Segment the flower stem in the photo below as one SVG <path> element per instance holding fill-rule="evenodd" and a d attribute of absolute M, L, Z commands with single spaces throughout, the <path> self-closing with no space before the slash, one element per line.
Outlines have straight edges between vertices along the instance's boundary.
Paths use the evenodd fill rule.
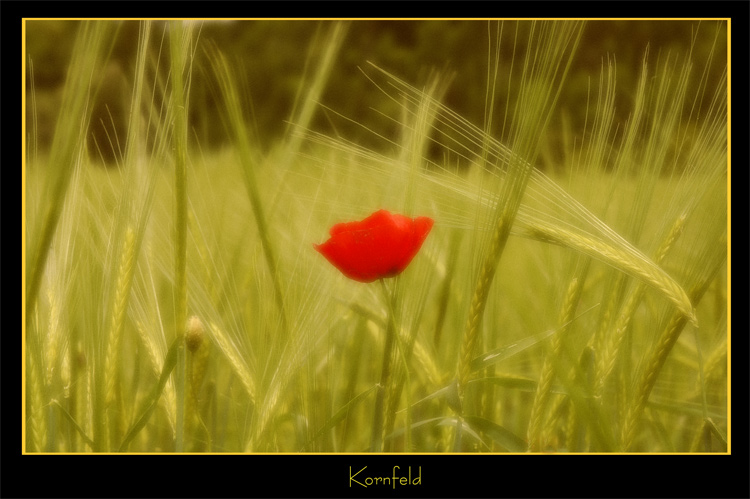
<path fill-rule="evenodd" d="M 374 411 L 373 428 L 371 452 L 382 452 L 383 448 L 383 431 L 386 388 L 388 384 L 390 376 L 391 364 L 395 334 L 395 319 L 393 311 L 392 294 L 388 292 L 387 288 L 383 279 L 381 277 L 380 281 L 388 306 L 388 318 L 386 322 L 386 338 L 384 348 L 381 372 L 381 377 L 377 392 Z"/>

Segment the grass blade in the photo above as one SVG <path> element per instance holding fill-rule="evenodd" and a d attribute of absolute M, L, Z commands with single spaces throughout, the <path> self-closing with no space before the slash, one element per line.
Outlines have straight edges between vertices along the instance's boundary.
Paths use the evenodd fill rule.
<path fill-rule="evenodd" d="M 476 431 L 485 434 L 498 444 L 504 448 L 511 452 L 525 452 L 527 449 L 527 442 L 502 426 L 483 418 L 475 416 L 465 416 L 464 421 Z"/>
<path fill-rule="evenodd" d="M 179 337 L 174 340 L 167 353 L 159 380 L 145 401 L 140 416 L 128 431 L 125 438 L 118 449 L 119 452 L 125 452 L 128 446 L 133 439 L 143 428 L 149 419 L 153 411 L 156 406 L 169 377 L 177 362 L 178 350 L 183 344 L 183 338 Z"/>
<path fill-rule="evenodd" d="M 321 429 L 317 431 L 313 437 L 309 439 L 307 443 L 303 446 L 303 450 L 309 447 L 314 441 L 337 425 L 347 417 L 348 413 L 367 397 L 372 392 L 378 387 L 373 385 L 372 387 L 362 392 L 344 405 L 329 419 Z"/>

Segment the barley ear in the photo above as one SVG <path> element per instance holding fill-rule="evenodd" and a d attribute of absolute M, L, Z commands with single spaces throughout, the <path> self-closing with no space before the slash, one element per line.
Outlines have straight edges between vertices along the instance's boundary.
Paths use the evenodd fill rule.
<path fill-rule="evenodd" d="M 40 370 L 32 353 L 27 356 L 26 370 L 27 382 L 29 388 L 27 392 L 29 396 L 28 404 L 27 419 L 27 424 L 30 431 L 26 434 L 31 436 L 30 443 L 30 450 L 33 452 L 43 452 L 47 444 L 47 428 L 46 419 L 44 413 L 43 390 Z"/>
<path fill-rule="evenodd" d="M 136 322 L 136 328 L 141 344 L 147 356 L 154 375 L 157 379 L 160 377 L 163 367 L 163 363 L 160 355 L 157 351 L 157 346 L 154 340 L 146 331 L 142 323 Z M 167 416 L 167 420 L 174 435 L 176 429 L 176 415 L 175 411 L 176 405 L 176 397 L 174 385 L 171 379 L 166 381 L 163 390 L 163 404 Z"/>
<path fill-rule="evenodd" d="M 631 448 L 634 438 L 638 420 L 644 409 L 648 398 L 663 364 L 677 339 L 680 332 L 686 323 L 685 316 L 674 314 L 655 348 L 638 383 L 634 399 L 629 408 L 622 431 L 622 444 L 624 451 Z"/>
<path fill-rule="evenodd" d="M 589 436 L 586 432 L 586 428 L 582 423 L 582 418 L 574 404 L 570 404 L 566 433 L 566 446 L 569 452 L 579 452 L 584 451 L 588 448 L 589 442 Z M 590 346 L 586 346 L 581 354 L 579 362 L 580 368 L 580 373 L 583 379 L 577 379 L 584 384 L 588 393 L 593 393 L 593 388 L 596 362 L 595 349 Z"/>
<path fill-rule="evenodd" d="M 597 380 L 596 393 L 601 393 L 608 378 L 614 367 L 619 351 L 632 317 L 645 291 L 645 284 L 639 280 L 629 295 L 625 304 L 615 323 L 614 328 L 607 342 L 605 338 L 605 347 L 599 365 L 599 372 Z M 654 264 L 660 265 L 682 232 L 687 217 L 683 215 L 676 219 L 667 235 L 661 243 L 654 256 Z"/>
<path fill-rule="evenodd" d="M 728 366 L 728 341 L 725 335 L 721 341 L 707 357 L 704 366 L 704 375 L 706 387 L 712 383 L 720 383 L 722 379 L 726 379 L 726 375 Z M 700 393 L 700 377 L 698 377 L 697 384 L 697 392 Z M 722 324 L 726 327 L 726 321 Z"/>
<path fill-rule="evenodd" d="M 47 338 L 46 358 L 45 383 L 48 386 L 52 384 L 54 372 L 59 356 L 59 347 L 61 335 L 60 328 L 59 308 L 58 301 L 51 286 L 48 290 L 48 297 L 50 306 L 49 317 L 49 324 Z"/>
<path fill-rule="evenodd" d="M 541 439 L 541 430 L 546 408 L 551 392 L 551 388 L 555 373 L 555 364 L 552 358 L 559 358 L 563 347 L 564 338 L 567 334 L 579 300 L 584 279 L 574 277 L 569 284 L 559 317 L 560 329 L 552 336 L 550 351 L 543 364 L 530 415 L 527 435 L 529 446 L 529 451 L 533 452 L 541 450 L 543 446 Z"/>
<path fill-rule="evenodd" d="M 670 321 L 657 342 L 637 383 L 634 397 L 628 409 L 622 431 L 622 447 L 626 450 L 630 449 L 633 443 L 638 422 L 661 369 L 672 348 L 677 341 L 683 329 L 687 323 L 687 316 L 678 313 L 673 315 Z M 692 289 L 691 296 L 693 302 L 698 304 L 724 260 L 718 258 L 715 264 Z"/>
<path fill-rule="evenodd" d="M 462 398 L 465 387 L 468 382 L 471 371 L 470 367 L 479 334 L 483 314 L 491 285 L 504 244 L 508 237 L 509 229 L 504 223 L 504 219 L 500 216 L 492 238 L 490 249 L 484 262 L 470 306 L 459 357 L 458 372 L 458 384 L 459 398 Z"/>
<path fill-rule="evenodd" d="M 675 305 L 679 311 L 683 314 L 696 326 L 697 320 L 692 303 L 688 295 L 677 282 L 652 261 L 633 249 L 615 246 L 599 238 L 540 221 L 536 221 L 531 228 L 531 237 L 544 241 L 575 249 L 587 255 L 605 262 L 637 278 L 650 285 L 659 291 Z"/>
<path fill-rule="evenodd" d="M 239 379 L 242 385 L 250 398 L 252 403 L 256 403 L 256 387 L 249 368 L 241 359 L 234 346 L 219 327 L 210 322 L 210 329 L 212 333 L 212 337 L 221 351 L 228 361 L 230 366 Z"/>
<path fill-rule="evenodd" d="M 121 339 L 134 270 L 135 254 L 135 234 L 132 227 L 128 226 L 123 244 L 120 262 L 118 269 L 115 292 L 115 297 L 113 303 L 105 360 L 105 405 L 110 405 L 115 397 L 115 388 L 118 371 Z"/>

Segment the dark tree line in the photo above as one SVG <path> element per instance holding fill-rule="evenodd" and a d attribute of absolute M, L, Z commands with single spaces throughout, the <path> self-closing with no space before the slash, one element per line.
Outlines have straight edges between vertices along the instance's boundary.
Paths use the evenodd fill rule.
<path fill-rule="evenodd" d="M 352 21 L 322 97 L 324 103 L 350 119 L 365 123 L 372 117 L 371 107 L 393 110 L 393 106 L 360 71 L 370 61 L 418 87 L 426 84 L 432 71 L 453 76 L 443 102 L 479 127 L 484 119 L 490 41 L 496 42 L 497 26 L 484 21 Z M 190 124 L 202 147 L 221 146 L 225 140 L 208 52 L 201 47 L 215 46 L 233 61 L 245 93 L 249 122 L 253 123 L 260 147 L 267 148 L 284 134 L 304 74 L 309 78 L 318 62 L 330 21 L 234 21 L 203 23 L 200 28 L 190 98 Z M 626 121 L 633 96 L 630 92 L 639 76 L 643 55 L 648 45 L 652 60 L 668 52 L 686 54 L 698 22 L 638 21 L 589 21 L 559 106 L 575 131 L 583 126 L 589 84 L 596 86 L 600 69 L 610 53 L 617 62 L 618 120 Z M 139 26 L 137 21 L 123 21 L 114 27 L 110 56 L 97 78 L 88 144 L 90 155 L 112 161 L 124 145 Z M 56 109 L 78 23 L 74 21 L 32 21 L 27 28 L 27 60 L 32 60 L 36 119 L 32 121 L 31 99 L 27 99 L 27 124 L 36 123 L 34 143 L 41 152 L 50 144 Z M 168 69 L 166 37 L 162 37 L 164 25 L 156 23 L 152 34 L 151 57 L 153 63 L 151 84 L 157 88 L 156 97 L 163 95 L 164 77 Z M 524 53 L 529 25 L 506 22 L 502 29 L 500 71 L 509 71 L 511 50 Z M 700 59 L 710 50 L 717 24 L 702 22 L 693 52 Z M 368 146 L 373 137 L 357 127 L 337 122 L 337 126 L 351 126 L 350 130 L 335 129 Z M 324 130 L 331 128 L 330 116 L 318 111 L 312 126 Z M 712 66 L 708 83 L 717 82 L 726 61 L 720 61 Z M 383 134 L 397 134 L 396 124 L 386 125 Z M 496 90 L 502 103 L 508 90 L 501 85 Z M 726 32 L 724 27 L 718 46 L 726 46 Z M 28 78 L 27 95 L 32 88 Z"/>

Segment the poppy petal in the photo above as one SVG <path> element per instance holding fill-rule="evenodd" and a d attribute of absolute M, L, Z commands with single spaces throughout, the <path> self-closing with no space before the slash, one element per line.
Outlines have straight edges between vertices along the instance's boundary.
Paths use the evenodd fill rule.
<path fill-rule="evenodd" d="M 393 214 L 385 210 L 379 210 L 362 221 L 335 224 L 330 230 L 331 237 L 324 243 L 313 247 L 327 258 L 326 259 L 349 278 L 362 282 L 371 282 L 380 278 L 397 276 L 406 268 L 419 250 L 434 224 L 433 220 L 427 217 L 418 217 L 414 219 L 398 214 Z"/>

